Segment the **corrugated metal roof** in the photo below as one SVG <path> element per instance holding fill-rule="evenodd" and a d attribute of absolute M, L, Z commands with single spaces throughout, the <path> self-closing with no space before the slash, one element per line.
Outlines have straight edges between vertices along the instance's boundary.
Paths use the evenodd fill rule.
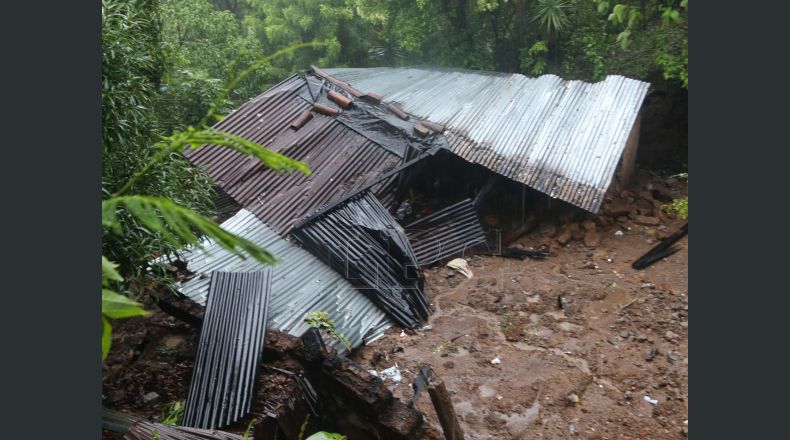
<path fill-rule="evenodd" d="M 337 68 L 324 71 L 354 87 L 382 95 L 385 102 L 397 102 L 410 114 L 444 126 L 451 151 L 469 161 L 480 164 L 500 174 L 528 185 L 542 192 L 593 212 L 597 211 L 610 184 L 649 85 L 644 82 L 614 75 L 596 83 L 564 80 L 554 75 L 545 75 L 535 78 L 514 74 L 432 68 Z"/>
<path fill-rule="evenodd" d="M 353 191 L 398 164 L 401 158 L 335 119 L 314 112 L 314 117 L 297 131 L 289 125 L 304 111 L 312 106 L 299 95 L 307 93 L 304 79 L 293 76 L 246 103 L 217 124 L 215 128 L 249 139 L 294 159 L 307 162 L 312 172 L 310 176 L 299 173 L 282 175 L 266 167 L 257 159 L 223 147 L 207 146 L 196 150 L 188 149 L 185 153 L 190 160 L 202 166 L 221 188 L 248 210 L 254 213 L 276 231 L 286 235 L 294 222 L 327 203 Z"/>
<path fill-rule="evenodd" d="M 353 284 L 360 288 L 396 322 L 405 327 L 415 327 L 431 313 L 423 292 L 418 261 L 402 229 L 381 204 L 369 191 L 364 191 L 294 228 L 291 233 L 302 245 L 319 259 L 334 268 Z"/>
<path fill-rule="evenodd" d="M 470 199 L 466 199 L 415 221 L 404 227 L 406 234 L 418 260 L 420 265 L 427 265 L 462 251 L 477 244 L 485 242 L 486 237 L 477 215 L 475 207 Z"/>
<path fill-rule="evenodd" d="M 213 272 L 203 324 L 201 329 L 193 372 L 187 396 L 182 422 L 184 426 L 205 429 L 213 429 L 234 423 L 249 412 L 254 394 L 253 390 L 262 352 L 271 286 L 271 266 L 255 272 Z"/>
<path fill-rule="evenodd" d="M 225 230 L 243 237 L 268 250 L 281 261 L 273 267 L 272 294 L 270 298 L 267 328 L 277 328 L 299 337 L 310 327 L 303 321 L 308 312 L 319 311 L 328 312 L 338 331 L 348 337 L 354 347 L 370 342 L 381 336 L 391 323 L 384 313 L 339 274 L 305 250 L 281 237 L 278 233 L 264 224 L 248 210 L 242 209 L 237 214 L 220 225 Z M 215 243 L 207 241 L 202 250 L 193 250 L 182 254 L 188 262 L 188 269 L 197 273 L 194 278 L 179 285 L 180 291 L 200 304 L 205 304 L 212 271 L 246 272 L 259 270 L 264 266 L 250 258 L 243 260 L 223 249 Z M 345 351 L 343 345 L 335 342 L 332 346 L 341 352 Z"/>

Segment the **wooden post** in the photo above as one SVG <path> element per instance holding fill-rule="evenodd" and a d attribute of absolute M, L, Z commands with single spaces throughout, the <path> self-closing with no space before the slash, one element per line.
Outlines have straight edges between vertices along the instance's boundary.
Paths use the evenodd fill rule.
<path fill-rule="evenodd" d="M 446 440 L 463 440 L 464 436 L 462 429 L 458 420 L 451 400 L 443 381 L 437 377 L 433 377 L 429 384 L 428 391 L 443 430 Z"/>

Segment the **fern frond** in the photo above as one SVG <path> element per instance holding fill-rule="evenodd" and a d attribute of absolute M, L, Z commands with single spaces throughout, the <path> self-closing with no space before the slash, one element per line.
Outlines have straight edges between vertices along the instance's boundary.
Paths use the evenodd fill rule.
<path fill-rule="evenodd" d="M 121 227 L 117 220 L 117 214 L 120 209 L 124 209 L 152 232 L 161 234 L 165 239 L 177 245 L 200 245 L 200 239 L 196 231 L 217 242 L 220 246 L 243 259 L 249 256 L 264 264 L 273 264 L 278 261 L 272 254 L 250 241 L 224 230 L 212 220 L 177 204 L 170 199 L 148 196 L 132 195 L 113 197 L 102 201 L 102 221 L 104 226 L 121 233 Z"/>
<path fill-rule="evenodd" d="M 289 173 L 295 171 L 299 171 L 309 175 L 311 172 L 306 163 L 292 159 L 266 148 L 259 144 L 239 136 L 209 128 L 189 133 L 186 144 L 196 149 L 208 144 L 223 146 L 245 154 L 255 157 L 268 167 L 280 173 Z"/>

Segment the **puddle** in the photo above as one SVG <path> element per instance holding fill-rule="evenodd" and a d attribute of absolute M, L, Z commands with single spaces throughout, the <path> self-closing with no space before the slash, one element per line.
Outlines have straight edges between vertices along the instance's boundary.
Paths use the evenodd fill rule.
<path fill-rule="evenodd" d="M 589 311 L 596 314 L 603 313 L 616 313 L 619 309 L 621 307 L 631 301 L 632 299 L 631 295 L 624 289 L 618 289 L 613 291 L 606 297 L 602 300 L 591 303 Z"/>
<path fill-rule="evenodd" d="M 479 388 L 479 395 L 483 398 L 490 398 L 496 395 L 496 390 L 486 385 L 480 385 Z"/>
<path fill-rule="evenodd" d="M 536 400 L 531 407 L 527 409 L 523 412 L 506 416 L 506 423 L 509 431 L 512 432 L 525 428 L 538 417 L 541 406 Z"/>

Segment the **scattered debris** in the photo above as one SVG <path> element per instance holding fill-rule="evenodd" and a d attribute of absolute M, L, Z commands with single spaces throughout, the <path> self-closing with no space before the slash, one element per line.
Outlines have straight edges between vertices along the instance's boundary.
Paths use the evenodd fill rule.
<path fill-rule="evenodd" d="M 688 222 L 686 222 L 680 229 L 662 241 L 638 259 L 632 263 L 632 267 L 637 270 L 645 268 L 660 260 L 677 252 L 680 248 L 672 245 L 688 234 Z"/>
<path fill-rule="evenodd" d="M 490 361 L 492 365 L 497 365 L 501 364 L 501 361 L 499 357 L 497 355 L 495 358 Z"/>
<path fill-rule="evenodd" d="M 423 389 L 427 387 L 429 382 L 432 375 L 432 369 L 427 365 L 423 364 L 420 368 L 419 372 L 412 386 L 414 394 L 408 405 L 409 407 L 413 407 Z"/>
<path fill-rule="evenodd" d="M 400 370 L 397 365 L 391 367 L 381 371 L 378 376 L 384 379 L 388 379 L 396 383 L 400 383 L 402 378 Z"/>
<path fill-rule="evenodd" d="M 613 234 L 616 236 L 623 236 L 624 234 L 622 230 L 618 230 Z"/>
<path fill-rule="evenodd" d="M 658 400 L 653 399 L 646 395 L 645 394 L 644 399 L 645 401 L 653 405 L 657 405 L 658 404 Z"/>
<path fill-rule="evenodd" d="M 473 274 L 466 260 L 462 258 L 456 258 L 447 263 L 447 267 L 457 270 L 467 278 L 470 279 L 473 277 Z"/>
<path fill-rule="evenodd" d="M 158 393 L 154 392 L 148 392 L 150 393 L 146 393 L 143 397 L 143 401 L 146 403 L 149 403 L 159 398 L 160 397 Z"/>

